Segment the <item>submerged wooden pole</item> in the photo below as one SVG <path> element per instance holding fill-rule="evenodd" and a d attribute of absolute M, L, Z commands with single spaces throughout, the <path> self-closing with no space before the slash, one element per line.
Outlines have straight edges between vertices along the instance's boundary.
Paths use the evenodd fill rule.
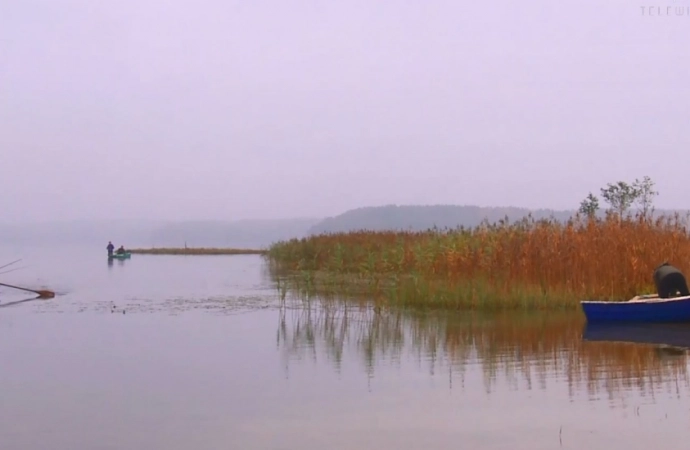
<path fill-rule="evenodd" d="M 35 293 L 39 295 L 39 297 L 44 298 L 51 298 L 55 297 L 55 293 L 53 291 L 47 290 L 35 290 L 16 286 L 3 283 L 0 283 L 1 286 L 4 286 L 12 288 L 21 290 Z"/>

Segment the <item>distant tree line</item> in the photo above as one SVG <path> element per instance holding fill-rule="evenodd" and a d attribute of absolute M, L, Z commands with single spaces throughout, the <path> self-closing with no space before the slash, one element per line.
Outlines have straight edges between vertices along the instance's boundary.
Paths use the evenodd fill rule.
<path fill-rule="evenodd" d="M 545 209 L 531 210 L 526 208 L 512 207 L 484 207 L 469 205 L 384 205 L 386 206 L 363 207 L 347 211 L 337 216 L 325 219 L 310 228 L 309 234 L 315 234 L 364 230 L 376 231 L 387 230 L 422 231 L 432 229 L 454 229 L 460 227 L 473 227 L 486 222 L 493 223 L 509 219 L 516 220 L 529 216 L 535 219 L 552 219 L 565 222 L 578 212 L 574 209 L 565 211 Z"/>
<path fill-rule="evenodd" d="M 578 207 L 569 210 L 533 209 L 514 207 L 483 207 L 471 205 L 387 205 L 356 208 L 333 217 L 326 218 L 310 226 L 307 235 L 315 234 L 364 230 L 374 231 L 393 230 L 422 231 L 432 229 L 454 229 L 458 227 L 472 227 L 485 223 L 511 223 L 525 218 L 553 220 L 564 223 L 572 219 L 578 214 L 593 219 L 612 215 L 624 218 L 634 207 L 640 216 L 647 220 L 652 218 L 655 211 L 654 200 L 658 193 L 655 189 L 655 182 L 648 176 L 630 182 L 622 181 L 610 183 L 599 190 L 599 196 L 590 192 Z M 663 211 L 673 213 L 682 211 Z"/>

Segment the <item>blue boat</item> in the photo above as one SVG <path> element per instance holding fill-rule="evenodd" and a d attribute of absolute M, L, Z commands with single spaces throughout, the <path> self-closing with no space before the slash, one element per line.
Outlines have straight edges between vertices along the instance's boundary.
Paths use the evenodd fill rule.
<path fill-rule="evenodd" d="M 621 323 L 625 322 L 654 323 L 690 322 L 690 296 L 684 296 L 668 298 L 660 298 L 655 294 L 649 295 L 637 296 L 630 300 L 621 302 L 603 301 L 581 301 L 581 307 L 588 322 L 596 322 Z"/>

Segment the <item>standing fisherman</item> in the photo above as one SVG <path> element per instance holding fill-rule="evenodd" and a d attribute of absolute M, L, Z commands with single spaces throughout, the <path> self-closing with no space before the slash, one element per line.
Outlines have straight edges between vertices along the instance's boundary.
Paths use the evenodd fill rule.
<path fill-rule="evenodd" d="M 109 257 L 113 255 L 114 246 L 110 240 L 107 247 L 108 255 Z"/>

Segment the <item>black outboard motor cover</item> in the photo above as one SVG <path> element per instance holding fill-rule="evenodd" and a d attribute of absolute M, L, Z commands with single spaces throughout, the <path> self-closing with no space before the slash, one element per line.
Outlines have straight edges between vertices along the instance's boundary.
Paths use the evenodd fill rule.
<path fill-rule="evenodd" d="M 668 298 L 676 296 L 678 294 L 681 296 L 689 296 L 690 294 L 685 277 L 676 267 L 672 266 L 665 262 L 656 268 L 653 276 L 659 298 Z"/>

